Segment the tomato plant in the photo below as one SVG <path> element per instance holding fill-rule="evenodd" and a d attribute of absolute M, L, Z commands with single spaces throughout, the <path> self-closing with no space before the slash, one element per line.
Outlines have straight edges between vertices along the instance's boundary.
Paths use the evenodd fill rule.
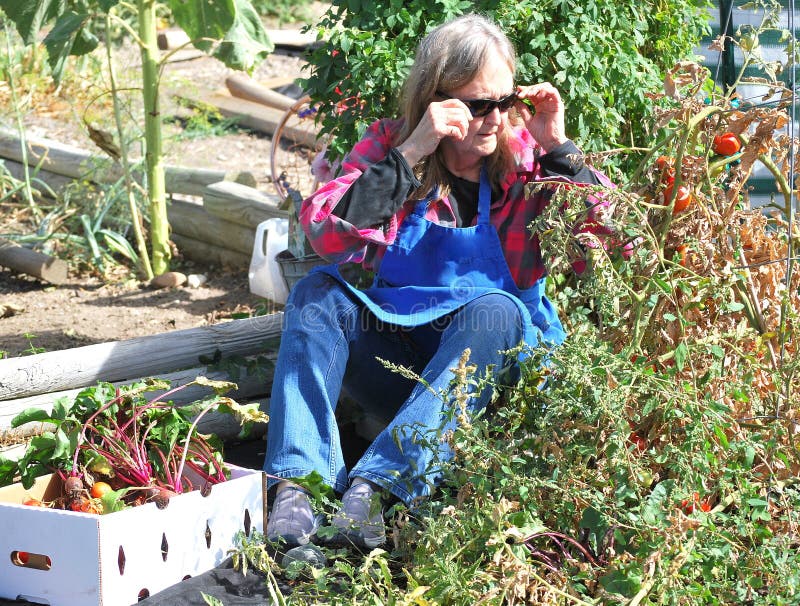
<path fill-rule="evenodd" d="M 727 133 L 719 134 L 714 136 L 712 148 L 715 153 L 724 156 L 732 155 L 738 152 L 741 148 L 741 143 L 738 137 L 733 132 L 725 132 Z"/>

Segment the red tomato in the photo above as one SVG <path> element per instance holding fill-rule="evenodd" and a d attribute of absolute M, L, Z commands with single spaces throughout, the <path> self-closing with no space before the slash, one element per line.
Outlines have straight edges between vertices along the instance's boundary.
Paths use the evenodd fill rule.
<path fill-rule="evenodd" d="M 674 180 L 675 176 L 674 159 L 667 156 L 659 156 L 655 163 L 656 166 L 659 171 L 662 182 L 669 183 Z"/>
<path fill-rule="evenodd" d="M 683 499 L 681 502 L 681 508 L 686 515 L 693 513 L 695 509 L 695 505 L 699 500 L 699 492 L 694 492 L 691 499 Z"/>
<path fill-rule="evenodd" d="M 681 508 L 686 515 L 694 513 L 696 506 L 703 512 L 709 512 L 712 508 L 710 495 L 706 495 L 701 499 L 698 492 L 694 492 L 691 500 L 687 499 L 683 499 L 681 502 Z"/>
<path fill-rule="evenodd" d="M 639 452 L 644 452 L 647 448 L 647 440 L 634 431 L 632 431 L 628 438 L 628 442 L 630 445 L 634 445 Z"/>
<path fill-rule="evenodd" d="M 90 493 L 93 498 L 101 498 L 108 493 L 112 491 L 112 487 L 107 483 L 102 481 L 99 481 L 94 483 L 91 489 Z"/>
<path fill-rule="evenodd" d="M 687 185 L 681 185 L 678 188 L 675 198 L 673 210 L 673 215 L 676 215 L 686 209 L 692 203 L 692 196 L 691 191 Z M 674 183 L 670 182 L 664 190 L 664 204 L 668 204 L 671 198 L 674 187 Z"/>
<path fill-rule="evenodd" d="M 727 132 L 721 135 L 716 135 L 713 140 L 713 151 L 717 154 L 724 156 L 732 155 L 738 152 L 741 147 L 741 143 L 736 135 L 730 132 Z"/>

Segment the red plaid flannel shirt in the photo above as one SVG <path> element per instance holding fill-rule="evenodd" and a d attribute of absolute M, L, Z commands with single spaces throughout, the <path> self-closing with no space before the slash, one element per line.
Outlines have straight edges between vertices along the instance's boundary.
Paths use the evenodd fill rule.
<path fill-rule="evenodd" d="M 372 124 L 363 138 L 344 159 L 338 178 L 328 182 L 303 202 L 299 219 L 313 248 L 322 256 L 334 263 L 359 262 L 368 270 L 377 270 L 386 247 L 392 243 L 403 220 L 414 208 L 415 200 L 407 200 L 392 218 L 383 225 L 368 229 L 360 229 L 336 216 L 335 207 L 349 187 L 368 166 L 384 159 L 392 146 L 401 124 L 399 120 L 382 119 Z M 492 205 L 490 219 L 497 231 L 511 275 L 520 289 L 526 289 L 547 273 L 541 253 L 538 238 L 528 227 L 549 202 L 551 192 L 543 189 L 529 197 L 525 196 L 525 184 L 545 180 L 535 156 L 541 150 L 525 128 L 515 128 L 512 140 L 516 169 L 508 173 L 502 184 L 502 194 Z M 427 219 L 446 226 L 455 226 L 455 219 L 449 199 L 444 197 L 430 202 L 426 215 Z M 594 199 L 587 222 L 591 231 L 605 232 L 601 220 L 597 219 L 597 210 L 605 203 Z M 606 176 L 594 170 L 603 185 L 613 186 Z M 548 182 L 572 183 L 566 178 L 556 178 L 546 177 Z"/>

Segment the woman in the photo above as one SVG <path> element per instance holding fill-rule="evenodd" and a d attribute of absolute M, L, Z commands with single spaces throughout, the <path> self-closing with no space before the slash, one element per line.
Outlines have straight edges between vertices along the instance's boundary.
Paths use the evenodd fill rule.
<path fill-rule="evenodd" d="M 280 478 L 266 535 L 294 545 L 307 543 L 319 524 L 306 493 L 292 482 L 315 471 L 338 492 L 343 492 L 342 509 L 331 519 L 341 538 L 367 549 L 384 543 L 385 531 L 377 491 L 385 491 L 409 504 L 427 495 L 440 477 L 434 464 L 451 456 L 446 444 L 423 444 L 438 428 L 447 427 L 449 405 L 432 392 L 446 390 L 453 377 L 452 371 L 465 349 L 480 372 L 512 367 L 515 361 L 502 353 L 521 343 L 558 345 L 566 337 L 557 315 L 544 295 L 544 268 L 536 238 L 532 238 L 527 227 L 549 201 L 545 191 L 526 198 L 524 184 L 543 179 L 592 184 L 608 181 L 584 165 L 581 154 L 564 133 L 564 107 L 557 90 L 549 83 L 514 86 L 515 52 L 506 36 L 489 19 L 468 14 L 436 28 L 421 43 L 404 90 L 402 120 L 378 120 L 344 160 L 340 175 L 304 201 L 300 219 L 317 253 L 336 263 L 358 262 L 377 272 L 373 287 L 362 291 L 349 287 L 333 264 L 310 274 L 294 287 L 285 310 L 285 326 L 273 382 L 265 471 Z M 341 390 L 388 422 L 352 470 L 345 469 L 334 412 Z M 432 390 L 384 368 L 377 358 L 411 369 L 424 378 Z M 493 395 L 486 389 L 471 394 L 470 409 L 479 411 Z"/>

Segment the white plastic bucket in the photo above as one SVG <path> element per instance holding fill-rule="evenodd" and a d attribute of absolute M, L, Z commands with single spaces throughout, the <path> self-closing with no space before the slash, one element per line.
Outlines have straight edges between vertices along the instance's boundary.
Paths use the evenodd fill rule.
<path fill-rule="evenodd" d="M 288 247 L 288 219 L 282 218 L 271 218 L 257 225 L 252 256 L 248 274 L 250 291 L 254 294 L 269 299 L 278 304 L 285 304 L 288 297 L 288 289 L 275 256 Z"/>

